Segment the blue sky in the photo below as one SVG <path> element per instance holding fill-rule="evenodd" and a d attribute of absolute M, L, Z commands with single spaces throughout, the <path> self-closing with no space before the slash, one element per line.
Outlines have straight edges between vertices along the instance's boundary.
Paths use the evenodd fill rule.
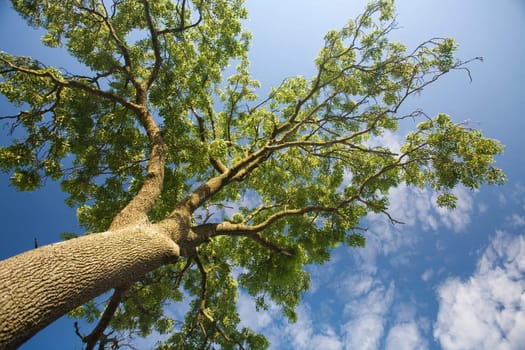
<path fill-rule="evenodd" d="M 337 249 L 328 264 L 311 267 L 312 287 L 299 308 L 299 321 L 295 324 L 287 324 L 273 307 L 265 313 L 256 313 L 250 299 L 241 292 L 238 309 L 245 324 L 265 334 L 273 343 L 273 349 L 525 349 L 525 192 L 525 122 L 521 112 L 525 109 L 525 69 L 523 63 L 525 56 L 525 2 L 521 0 L 490 1 L 486 0 L 397 0 L 399 29 L 391 36 L 411 47 L 431 37 L 453 36 L 460 46 L 459 56 L 466 59 L 483 55 L 484 62 L 471 64 L 472 83 L 465 74 L 454 72 L 408 102 L 411 108 L 421 108 L 431 116 L 443 111 L 458 121 L 469 120 L 473 127 L 481 128 L 487 136 L 499 139 L 507 148 L 498 161 L 510 180 L 505 186 L 479 189 L 476 193 L 456 189 L 460 199 L 456 211 L 439 210 L 433 203 L 434 193 L 402 187 L 391 191 L 391 214 L 406 224 L 393 226 L 380 216 L 368 216 L 366 224 L 369 228 L 366 248 L 357 250 Z M 363 8 L 365 1 L 321 0 L 249 0 L 250 19 L 247 24 L 254 34 L 251 56 L 253 76 L 262 82 L 262 93 L 288 76 L 313 74 L 313 59 L 319 50 L 325 31 L 340 27 Z M 17 193 L 8 184 L 8 175 L 0 177 L 0 259 L 32 248 L 35 236 L 43 244 L 59 241 L 59 232 L 77 230 L 75 212 L 65 205 L 57 184 L 49 181 L 43 189 L 33 193 Z M 57 62 L 70 70 L 75 63 L 52 50 L 43 50 L 38 44 L 39 34 L 25 26 L 10 9 L 6 0 L 0 0 L 0 50 L 18 54 L 32 55 L 50 63 Z M 24 345 L 22 349 L 81 349 L 70 319 L 61 319 Z M 394 147 L 403 138 L 401 134 L 386 134 L 382 141 Z M 0 111 L 9 113 L 10 108 L 0 99 Z M 147 348 L 153 339 L 138 342 L 139 348 Z M 1 127 L 0 143 L 4 142 L 6 129 Z"/>

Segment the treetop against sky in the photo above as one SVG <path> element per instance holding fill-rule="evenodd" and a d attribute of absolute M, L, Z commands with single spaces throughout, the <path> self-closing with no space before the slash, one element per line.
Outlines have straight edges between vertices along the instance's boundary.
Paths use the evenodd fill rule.
<path fill-rule="evenodd" d="M 363 247 L 367 236 L 361 220 L 370 213 L 382 214 L 394 224 L 399 221 L 389 213 L 391 189 L 404 185 L 435 190 L 437 205 L 454 209 L 458 199 L 453 190 L 460 185 L 473 190 L 484 184 L 502 184 L 506 178 L 494 164 L 494 157 L 502 152 L 504 146 L 463 122 L 458 123 L 445 113 L 432 118 L 420 110 L 405 111 L 404 102 L 451 71 L 466 71 L 472 60 L 462 61 L 454 57 L 457 47 L 452 38 L 432 38 L 411 49 L 389 38 L 396 26 L 393 1 L 375 1 L 367 5 L 363 13 L 340 29 L 328 32 L 315 62 L 314 76 L 286 78 L 265 96 L 259 95 L 259 83 L 250 77 L 248 57 L 251 35 L 241 27 L 247 13 L 241 1 L 138 1 L 73 1 L 62 3 L 13 1 L 13 6 L 32 26 L 44 29 L 43 44 L 65 50 L 83 66 L 78 73 L 31 58 L 0 52 L 0 91 L 19 111 L 0 117 L 17 136 L 0 148 L 0 169 L 11 174 L 11 183 L 20 190 L 33 191 L 49 179 L 60 181 L 68 205 L 77 209 L 79 223 L 88 235 L 66 234 L 67 242 L 37 249 L 3 262 L 3 281 L 16 298 L 1 306 L 7 311 L 5 322 L 18 322 L 18 328 L 5 331 L 0 340 L 18 345 L 64 312 L 97 324 L 91 333 L 78 332 L 88 347 L 121 342 L 125 331 L 145 337 L 154 330 L 167 335 L 166 345 L 188 347 L 208 346 L 260 348 L 267 346 L 266 338 L 240 326 L 236 303 L 239 288 L 253 297 L 258 308 L 267 310 L 269 303 L 277 305 L 289 320 L 297 320 L 295 310 L 311 282 L 305 266 L 326 262 L 337 246 Z M 395 132 L 411 120 L 419 121 L 397 150 L 375 141 L 386 133 Z M 164 305 L 178 302 L 190 305 L 183 323 L 166 316 Z M 22 276 L 35 273 L 46 292 L 40 296 L 19 291 L 35 283 Z M 105 307 L 91 299 L 110 289 L 114 289 Z M 23 312 L 12 307 L 17 303 L 31 305 Z M 70 288 L 57 292 L 57 280 Z M 118 254 L 125 246 L 127 255 Z"/>

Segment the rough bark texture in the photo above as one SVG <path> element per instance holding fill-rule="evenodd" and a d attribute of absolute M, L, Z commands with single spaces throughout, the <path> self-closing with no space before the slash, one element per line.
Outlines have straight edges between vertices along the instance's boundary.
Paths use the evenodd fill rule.
<path fill-rule="evenodd" d="M 15 349 L 40 330 L 67 312 L 112 288 L 140 279 L 144 274 L 170 262 L 174 262 L 179 255 L 179 246 L 157 226 L 149 225 L 122 228 L 124 229 L 93 234 L 35 249 L 0 262 L 0 349 Z"/>

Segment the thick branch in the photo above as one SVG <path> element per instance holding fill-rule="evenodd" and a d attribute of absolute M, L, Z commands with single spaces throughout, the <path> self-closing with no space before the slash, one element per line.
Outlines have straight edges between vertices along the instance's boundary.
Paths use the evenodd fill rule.
<path fill-rule="evenodd" d="M 155 59 L 154 63 L 153 68 L 147 80 L 146 85 L 148 89 L 156 79 L 159 71 L 162 64 L 162 58 L 160 50 L 159 35 L 158 31 L 156 30 L 150 10 L 150 5 L 148 0 L 141 0 L 144 7 L 146 19 L 148 25 L 148 29 L 150 33 L 153 50 Z"/>
<path fill-rule="evenodd" d="M 221 224 L 204 224 L 192 228 L 192 231 L 203 241 L 215 236 L 223 235 L 238 236 L 242 236 L 251 239 L 266 248 L 274 252 L 288 256 L 292 256 L 293 252 L 276 244 L 266 238 L 258 232 L 256 232 L 249 230 L 242 230 L 242 228 L 247 228 L 248 226 L 236 227 L 239 229 L 234 229 L 228 230 L 232 225 L 236 225 L 228 222 L 225 222 Z"/>
<path fill-rule="evenodd" d="M 272 224 L 283 218 L 302 215 L 314 212 L 334 212 L 338 209 L 336 207 L 316 206 L 308 206 L 303 208 L 293 209 L 284 209 L 272 215 L 264 221 L 256 225 L 236 224 L 228 222 L 224 222 L 217 225 L 216 231 L 216 235 L 234 235 L 249 236 L 249 235 L 261 232 Z"/>
<path fill-rule="evenodd" d="M 118 48 L 124 59 L 124 67 L 120 67 L 120 70 L 124 72 L 136 88 L 139 88 L 140 83 L 136 78 L 132 72 L 132 67 L 131 58 L 126 42 L 121 39 L 117 33 L 110 20 L 110 18 L 106 8 L 103 2 L 101 2 L 103 8 L 106 13 L 103 14 L 93 9 L 82 6 L 79 6 L 79 8 L 91 14 L 100 18 L 104 23 L 110 34 L 110 38 L 111 38 Z"/>
<path fill-rule="evenodd" d="M 254 169 L 262 163 L 269 156 L 268 148 L 264 147 L 261 149 L 248 156 L 235 165 L 230 169 L 222 168 L 221 164 L 217 165 L 225 172 L 217 176 L 212 178 L 200 186 L 178 204 L 172 214 L 174 215 L 183 209 L 189 213 L 193 213 L 198 208 L 205 202 L 218 192 L 225 186 L 232 181 L 242 180 L 246 176 Z"/>
<path fill-rule="evenodd" d="M 130 110 L 136 112 L 140 110 L 140 106 L 130 101 L 119 95 L 106 91 L 102 90 L 78 80 L 65 78 L 64 76 L 58 76 L 48 70 L 40 69 L 34 69 L 18 66 L 7 60 L 1 57 L 0 56 L 0 61 L 9 67 L 13 71 L 26 74 L 30 76 L 45 78 L 49 79 L 54 84 L 57 86 L 76 89 L 84 91 L 94 95 L 119 104 Z"/>
<path fill-rule="evenodd" d="M 167 147 L 165 143 L 161 132 L 153 117 L 149 112 L 147 108 L 147 87 L 141 83 L 139 89 L 137 90 L 136 103 L 141 106 L 135 113 L 138 117 L 139 121 L 145 130 L 150 142 L 150 158 L 147 166 L 145 179 L 140 190 L 128 204 L 114 219 L 111 225 L 112 229 L 138 222 L 144 222 L 148 220 L 147 215 L 153 208 L 162 191 L 164 179 L 164 171 L 167 153 Z"/>
<path fill-rule="evenodd" d="M 82 341 L 86 344 L 86 350 L 92 350 L 101 338 L 105 330 L 108 326 L 116 311 L 121 301 L 124 294 L 129 287 L 119 287 L 115 288 L 114 292 L 109 301 L 104 312 L 97 325 L 89 335 L 82 337 Z"/>
<path fill-rule="evenodd" d="M 189 214 L 194 212 L 198 208 L 205 202 L 210 199 L 213 195 L 219 191 L 227 184 L 230 179 L 231 175 L 231 171 L 226 171 L 226 172 L 213 178 L 209 180 L 205 183 L 200 186 L 178 204 L 175 209 L 170 216 L 176 215 L 182 210 Z"/>
<path fill-rule="evenodd" d="M 205 327 L 202 321 L 202 316 L 204 316 L 213 326 L 216 330 L 227 342 L 232 343 L 236 343 L 240 349 L 245 349 L 241 343 L 235 341 L 225 333 L 218 323 L 213 317 L 206 309 L 206 303 L 208 291 L 207 288 L 207 273 L 204 266 L 201 261 L 197 254 L 194 258 L 199 270 L 201 277 L 201 294 L 199 300 L 199 313 L 197 317 L 197 320 L 206 339 L 208 339 L 208 335 L 206 331 Z"/>
<path fill-rule="evenodd" d="M 207 134 L 207 130 L 205 126 L 204 118 L 201 116 L 199 114 L 192 106 L 191 110 L 197 120 L 198 126 L 199 126 L 199 130 L 201 142 L 206 143 L 208 142 Z M 228 169 L 222 162 L 221 160 L 216 158 L 210 157 L 210 162 L 212 165 L 220 174 L 225 173 Z"/>
<path fill-rule="evenodd" d="M 257 233 L 246 236 L 258 243 L 262 246 L 272 251 L 289 257 L 293 256 L 293 252 L 292 251 L 282 247 L 267 239 L 262 235 L 260 233 Z"/>
<path fill-rule="evenodd" d="M 202 8 L 200 7 L 197 9 L 199 14 L 199 17 L 196 22 L 193 23 L 189 25 L 185 25 L 185 21 L 186 5 L 187 0 L 183 0 L 182 2 L 181 11 L 181 22 L 179 27 L 173 28 L 168 28 L 158 31 L 158 35 L 163 35 L 170 34 L 179 33 L 191 28 L 195 27 L 199 25 L 203 19 L 202 12 Z"/>

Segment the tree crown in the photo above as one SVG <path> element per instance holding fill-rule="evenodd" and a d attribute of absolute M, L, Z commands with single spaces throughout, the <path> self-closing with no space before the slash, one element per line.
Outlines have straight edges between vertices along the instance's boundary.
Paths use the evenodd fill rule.
<path fill-rule="evenodd" d="M 88 75 L 78 75 L 46 65 L 35 59 L 0 52 L 0 92 L 22 112 L 0 118 L 10 123 L 12 131 L 23 127 L 23 136 L 0 148 L 0 170 L 12 173 L 12 183 L 21 190 L 35 190 L 45 177 L 60 181 L 69 196 L 67 204 L 78 209 L 79 221 L 89 233 L 107 230 L 133 199 L 142 196 L 153 177 L 160 179 L 147 194 L 151 203 L 145 210 L 150 222 L 162 222 L 184 207 L 191 214 L 193 232 L 204 237 L 197 250 L 178 263 L 155 271 L 133 286 L 110 324 L 117 331 L 131 330 L 144 337 L 153 330 L 171 334 L 166 344 L 259 348 L 267 345 L 263 337 L 241 328 L 235 306 L 238 287 L 253 295 L 259 308 L 266 308 L 270 301 L 280 306 L 288 319 L 295 320 L 294 309 L 310 282 L 305 265 L 328 261 L 331 250 L 341 244 L 361 248 L 366 242 L 360 223 L 369 212 L 388 214 L 389 190 L 403 183 L 437 190 L 439 206 L 454 207 L 456 198 L 450 191 L 460 184 L 474 190 L 484 183 L 499 184 L 505 180 L 501 170 L 493 166 L 495 156 L 503 151 L 502 145 L 444 114 L 429 119 L 422 111 L 402 112 L 402 103 L 451 70 L 466 70 L 465 63 L 453 57 L 457 46 L 451 38 L 432 38 L 412 50 L 388 38 L 395 26 L 393 1 L 381 0 L 370 3 L 363 13 L 340 30 L 327 33 L 312 77 L 288 77 L 265 97 L 258 96 L 259 83 L 250 78 L 248 56 L 250 34 L 240 26 L 247 13 L 241 0 L 191 1 L 149 0 L 37 2 L 13 0 L 14 8 L 33 26 L 45 29 L 44 45 L 64 48 L 88 69 Z M 375 141 L 387 131 L 394 131 L 408 118 L 421 120 L 398 150 Z M 164 304 L 192 300 L 185 321 L 180 325 L 163 313 Z M 100 313 L 94 301 L 72 313 L 93 322 Z M 224 79 L 230 63 L 236 65 L 234 72 Z"/>

